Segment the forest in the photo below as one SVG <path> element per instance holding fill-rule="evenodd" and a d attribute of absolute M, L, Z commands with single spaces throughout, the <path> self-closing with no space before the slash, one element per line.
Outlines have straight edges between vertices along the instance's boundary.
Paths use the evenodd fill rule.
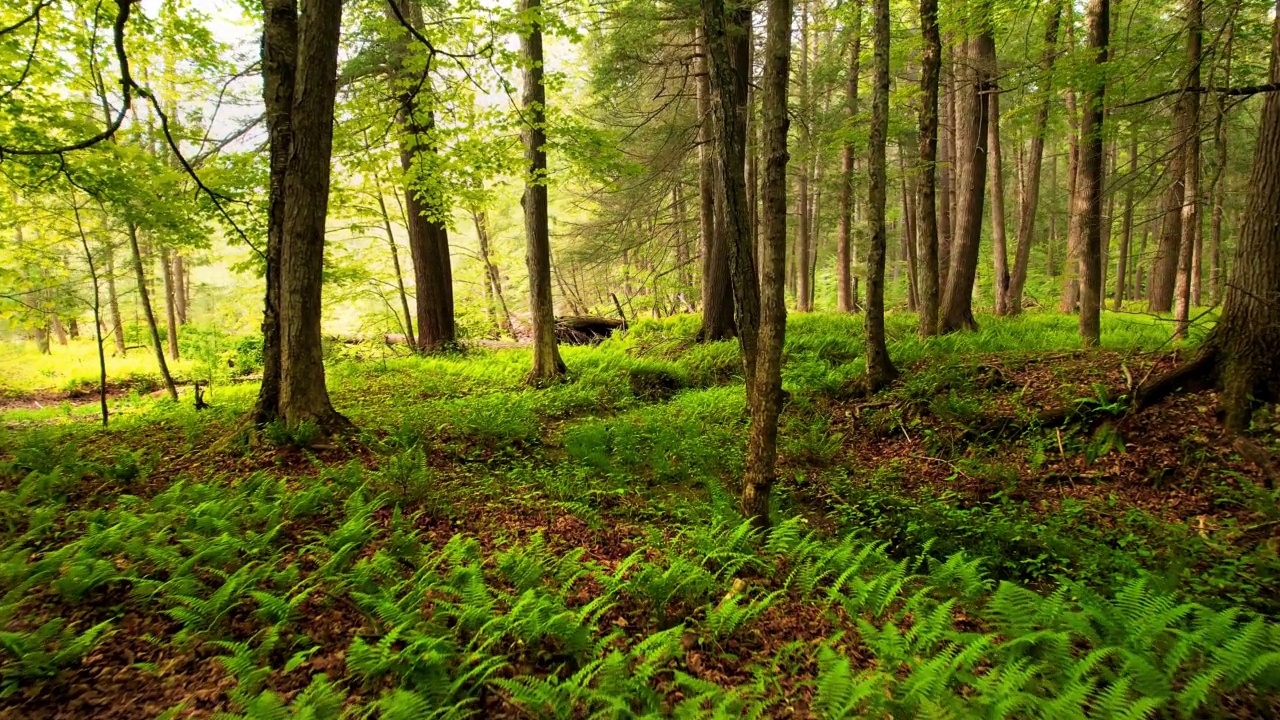
<path fill-rule="evenodd" d="M 1280 0 L 7 0 L 0 8 L 0 720 L 407 720 L 479 718 L 1104 718 L 1280 718 Z"/>

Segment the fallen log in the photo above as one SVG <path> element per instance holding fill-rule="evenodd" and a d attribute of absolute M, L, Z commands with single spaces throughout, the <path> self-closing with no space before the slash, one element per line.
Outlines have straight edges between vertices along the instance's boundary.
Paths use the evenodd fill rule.
<path fill-rule="evenodd" d="M 625 327 L 625 323 L 621 320 L 596 316 L 564 316 L 556 319 L 556 337 L 559 342 L 571 345 L 584 345 L 595 344 L 611 336 L 614 331 Z"/>

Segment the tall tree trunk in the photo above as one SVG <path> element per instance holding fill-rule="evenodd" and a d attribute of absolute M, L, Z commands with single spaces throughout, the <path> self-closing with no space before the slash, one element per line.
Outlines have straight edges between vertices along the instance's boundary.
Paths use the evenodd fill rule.
<path fill-rule="evenodd" d="M 1224 213 L 1225 177 L 1227 161 L 1227 136 L 1225 124 L 1226 108 L 1226 97 L 1219 93 L 1216 99 L 1216 109 L 1214 123 L 1214 138 L 1215 156 L 1214 173 L 1210 181 L 1207 195 L 1212 203 L 1209 251 L 1209 286 L 1210 304 L 1217 306 L 1221 301 L 1221 250 L 1222 222 Z M 1224 59 L 1225 64 L 1223 85 L 1230 87 L 1232 78 L 1231 68 L 1235 26 L 1233 18 L 1229 23 L 1225 42 Z"/>
<path fill-rule="evenodd" d="M 905 135 L 899 139 L 897 154 L 899 163 L 900 189 L 903 217 L 903 228 L 901 248 L 901 255 L 907 265 L 908 293 L 908 308 L 910 312 L 919 312 L 919 287 L 917 253 L 917 235 L 915 201 L 916 192 L 914 175 L 906 166 L 907 147 L 918 148 L 917 140 L 910 135 Z"/>
<path fill-rule="evenodd" d="M 812 289 L 808 270 L 810 253 L 810 175 L 813 158 L 813 147 L 811 129 L 813 118 L 809 77 L 810 34 L 809 29 L 809 0 L 801 0 L 799 9 L 800 21 L 800 44 L 797 76 L 800 125 L 798 141 L 801 162 L 797 174 L 797 207 L 795 240 L 797 269 L 796 292 L 796 311 L 807 312 L 812 310 Z"/>
<path fill-rule="evenodd" d="M 1058 33 L 1061 11 L 1061 2 L 1054 2 L 1046 26 L 1041 66 L 1043 78 L 1030 141 L 1020 210 L 1013 271 L 1010 278 L 1008 310 L 1011 315 L 1022 312 L 1023 297 L 1030 260 L 1030 253 L 1036 229 L 1035 223 L 1040 199 L 1040 187 L 1046 131 L 1053 96 L 1052 91 L 1054 61 L 1057 55 Z"/>
<path fill-rule="evenodd" d="M 940 284 L 939 271 L 938 234 L 939 226 L 935 193 L 935 181 L 937 174 L 938 98 L 941 51 L 941 42 L 938 27 L 938 0 L 920 0 L 920 15 L 923 41 L 920 84 L 922 99 L 919 114 L 919 139 L 920 179 L 918 183 L 918 258 L 921 270 L 920 281 L 920 337 L 937 335 Z M 943 197 L 944 206 L 950 198 Z"/>
<path fill-rule="evenodd" d="M 732 61 L 736 53 L 730 37 L 750 25 L 750 7 L 743 7 L 726 16 L 723 0 L 702 0 L 702 23 L 709 50 L 713 125 L 716 155 L 717 220 L 723 222 L 727 242 L 739 342 L 744 360 L 748 406 L 751 420 L 742 502 L 744 512 L 762 527 L 769 524 L 768 493 L 773 481 L 776 458 L 777 420 L 780 402 L 780 360 L 783 326 L 773 318 L 771 325 L 762 325 L 760 286 L 765 285 L 774 294 L 778 280 L 766 271 L 763 283 L 759 282 L 753 262 L 753 242 L 747 209 L 744 172 L 745 148 L 745 103 L 747 74 L 743 65 Z M 774 117 L 769 74 L 766 69 L 764 115 L 767 142 L 772 139 Z M 772 145 L 768 145 L 766 165 L 766 201 L 765 224 L 770 224 L 770 180 L 774 175 Z M 767 66 L 774 62 L 774 7 L 770 6 Z M 771 260 L 779 259 L 774 243 L 765 243 Z M 762 334 L 765 341 L 763 354 L 760 342 Z"/>
<path fill-rule="evenodd" d="M 1280 93 L 1265 93 L 1244 216 L 1221 317 L 1194 360 L 1139 389 L 1140 404 L 1150 404 L 1178 388 L 1202 386 L 1215 379 L 1222 390 L 1219 401 L 1225 416 L 1224 424 L 1230 432 L 1242 433 L 1250 427 L 1254 402 L 1273 402 L 1280 398 L 1280 289 L 1280 224 L 1275 221 L 1280 215 Z M 1273 22 L 1270 82 L 1280 82 L 1280 6 Z"/>
<path fill-rule="evenodd" d="M 1011 302 L 1005 218 L 1004 185 L 999 124 L 999 87 L 988 96 L 989 108 L 988 169 L 991 199 L 991 216 L 993 251 L 993 265 L 995 284 L 995 314 L 999 316 L 1008 315 Z"/>
<path fill-rule="evenodd" d="M 398 294 L 403 314 L 403 326 L 406 337 L 410 343 L 417 337 L 414 331 L 413 316 L 408 299 L 408 295 L 405 286 L 399 256 L 398 246 L 394 234 L 390 216 L 386 206 L 382 188 L 376 174 L 374 174 L 375 194 L 392 260 Z"/>
<path fill-rule="evenodd" d="M 108 292 L 108 305 L 111 317 L 112 328 L 111 332 L 115 341 L 116 354 L 124 358 L 126 352 L 126 343 L 116 284 L 116 271 L 114 259 L 114 244 L 106 242 L 104 249 L 106 268 L 106 277 Z"/>
<path fill-rule="evenodd" d="M 1188 39 L 1187 48 L 1189 69 L 1184 97 L 1186 117 L 1184 121 L 1188 127 L 1187 142 L 1182 148 L 1184 177 L 1183 204 L 1181 210 L 1181 237 L 1179 243 L 1177 274 L 1175 282 L 1175 337 L 1186 338 L 1189 326 L 1189 315 L 1192 296 L 1192 278 L 1197 230 L 1201 224 L 1200 215 L 1199 178 L 1200 158 L 1199 99 L 1201 77 L 1200 68 L 1202 60 L 1202 0 L 1191 0 L 1188 4 Z"/>
<path fill-rule="evenodd" d="M 162 343 L 149 295 L 141 252 L 139 247 L 137 227 L 131 220 L 127 225 L 128 236 L 139 297 L 139 302 L 144 312 L 162 380 L 169 397 L 176 402 L 178 398 L 176 386 L 168 368 Z"/>
<path fill-rule="evenodd" d="M 1162 203 L 1163 220 L 1155 257 L 1152 264 L 1151 281 L 1148 290 L 1148 310 L 1154 312 L 1167 312 L 1172 308 L 1175 293 L 1183 232 L 1184 207 L 1186 198 L 1187 158 L 1186 149 L 1198 133 L 1193 117 L 1199 104 L 1198 91 L 1200 56 L 1201 28 L 1198 19 L 1201 14 L 1201 0 L 1185 0 L 1187 33 L 1187 61 L 1183 89 L 1174 108 L 1174 128 L 1166 171 L 1169 181 Z"/>
<path fill-rule="evenodd" d="M 850 133 L 842 145 L 839 225 L 837 239 L 837 312 L 849 313 L 857 311 L 857 298 L 853 286 L 853 217 L 855 192 L 854 179 L 854 164 L 856 149 Z M 862 0 L 854 0 L 850 52 L 846 82 L 846 122 L 851 129 L 856 123 L 858 104 L 858 89 L 861 35 Z"/>
<path fill-rule="evenodd" d="M 173 270 L 173 277 L 175 288 L 174 298 L 176 319 L 179 326 L 186 325 L 188 321 L 188 303 L 189 295 L 186 264 L 181 253 L 175 251 L 172 256 Z"/>
<path fill-rule="evenodd" d="M 412 67 L 406 38 L 398 49 L 397 79 L 408 88 L 400 95 L 397 119 L 400 126 L 399 150 L 404 179 L 406 221 L 415 280 L 417 319 L 417 349 L 425 354 L 456 346 L 456 331 L 447 227 L 441 210 L 431 196 L 418 190 L 424 175 L 436 171 L 438 150 L 435 138 L 435 111 L 430 105 L 431 89 L 429 79 L 423 80 Z M 388 6 L 387 15 L 397 20 L 401 18 L 419 33 L 425 26 L 421 4 L 416 0 L 395 0 L 399 16 Z"/>
<path fill-rule="evenodd" d="M 546 145 L 546 92 L 544 80 L 542 30 L 543 21 L 541 0 L 521 0 L 521 10 L 531 24 L 521 36 L 522 51 L 525 58 L 523 112 L 529 126 L 525 130 L 527 177 L 522 204 L 524 208 L 533 338 L 533 365 L 528 381 L 534 385 L 543 385 L 562 376 L 567 371 L 558 351 L 551 284 Z"/>
<path fill-rule="evenodd" d="M 1134 192 L 1137 181 L 1138 131 L 1133 125 L 1130 129 L 1130 142 L 1128 152 L 1129 169 L 1127 174 L 1120 244 L 1117 256 L 1116 287 L 1113 299 L 1113 310 L 1117 311 L 1121 309 L 1128 283 L 1128 267 L 1133 227 L 1134 203 Z"/>
<path fill-rule="evenodd" d="M 701 293 L 702 323 L 698 338 L 705 341 L 716 341 L 732 337 L 735 331 L 733 301 L 727 258 L 728 249 L 724 237 L 725 229 L 718 224 L 719 213 L 715 203 L 715 162 L 713 140 L 711 97 L 707 65 L 706 37 L 700 35 L 699 44 L 702 49 L 700 64 L 701 73 L 697 83 L 700 124 L 699 129 L 700 250 L 701 254 L 702 284 Z"/>
<path fill-rule="evenodd" d="M 972 295 L 976 274 L 982 222 L 987 161 L 989 106 L 986 98 L 993 90 L 995 49 L 987 6 L 983 5 L 976 9 L 980 16 L 973 18 L 975 26 L 967 43 L 966 60 L 958 79 L 958 106 L 957 156 L 963 161 L 958 165 L 959 199 L 949 272 L 942 301 L 940 331 L 945 333 L 963 329 L 977 329 L 977 324 L 972 313 Z"/>
<path fill-rule="evenodd" d="M 1077 195 L 1073 200 L 1075 212 L 1081 216 L 1083 242 L 1080 257 L 1080 273 L 1081 287 L 1079 329 L 1085 347 L 1096 346 L 1100 341 L 1100 315 L 1102 291 L 1102 206 L 1104 158 L 1103 151 L 1105 80 L 1105 67 L 1108 57 L 1110 11 L 1109 0 L 1091 0 L 1089 7 L 1089 48 L 1094 60 L 1096 70 L 1090 75 L 1086 91 L 1082 96 L 1083 108 L 1081 120 L 1081 149 L 1079 175 L 1076 184 Z"/>
<path fill-rule="evenodd" d="M 487 212 L 483 210 L 472 210 L 472 217 L 478 240 L 480 253 L 486 269 L 487 285 L 490 289 L 501 313 L 500 320 L 500 328 L 514 339 L 515 334 L 510 312 L 505 299 L 501 277 L 501 273 L 497 265 L 493 262 Z"/>
<path fill-rule="evenodd" d="M 177 316 L 178 290 L 174 276 L 174 269 L 171 255 L 168 249 L 162 246 L 160 250 L 161 262 L 163 273 L 163 285 L 165 300 L 167 331 L 167 341 L 170 357 L 174 360 L 180 360 L 180 351 L 178 345 L 178 321 Z"/>
<path fill-rule="evenodd" d="M 254 423 L 263 424 L 279 418 L 281 383 L 281 330 L 280 326 L 281 282 L 280 270 L 285 222 L 285 179 L 293 137 L 292 113 L 298 62 L 298 24 L 296 0 L 263 0 L 264 30 L 261 52 L 265 112 L 269 143 L 269 193 L 265 277 L 264 315 L 262 329 L 264 340 L 263 379 L 252 415 Z"/>
<path fill-rule="evenodd" d="M 939 301 L 948 281 L 952 245 L 956 227 L 954 210 L 958 191 L 957 184 L 959 157 L 956 146 L 957 132 L 956 101 L 957 88 L 956 73 L 958 46 L 948 40 L 950 47 L 950 61 L 942 64 L 945 89 L 943 96 L 943 120 L 940 128 L 942 135 L 940 146 L 938 230 Z"/>
<path fill-rule="evenodd" d="M 870 244 L 868 253 L 867 306 L 865 317 L 866 369 L 868 390 L 874 392 L 891 382 L 897 375 L 888 353 L 885 334 L 884 279 L 886 247 L 887 243 L 885 220 L 887 197 L 886 147 L 889 121 L 889 71 L 890 59 L 889 0 L 873 0 L 873 31 L 874 43 L 872 115 L 870 124 L 868 198 Z"/>
<path fill-rule="evenodd" d="M 1080 162 L 1080 122 L 1075 88 L 1069 83 L 1063 90 L 1068 122 L 1068 227 L 1067 250 L 1063 267 L 1063 282 L 1059 310 L 1064 313 L 1073 313 L 1079 309 L 1080 284 L 1079 272 L 1084 242 L 1084 226 L 1081 222 L 1084 216 L 1074 212 L 1074 204 L 1077 196 L 1078 178 Z M 1067 7 L 1067 47 L 1076 48 L 1074 28 L 1075 24 L 1074 4 Z"/>
<path fill-rule="evenodd" d="M 350 424 L 333 409 L 326 386 L 322 352 L 321 323 L 324 243 L 329 194 L 335 100 L 337 84 L 337 60 L 342 9 L 342 0 L 313 0 L 298 17 L 297 79 L 291 114 L 293 136 L 283 185 L 285 202 L 280 271 L 280 293 L 281 365 L 279 415 L 291 427 L 303 422 L 313 422 L 326 433 L 344 429 Z"/>

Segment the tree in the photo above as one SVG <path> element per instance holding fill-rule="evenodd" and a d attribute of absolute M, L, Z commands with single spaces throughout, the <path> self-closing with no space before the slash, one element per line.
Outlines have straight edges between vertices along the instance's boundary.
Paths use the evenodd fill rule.
<path fill-rule="evenodd" d="M 976 7 L 971 8 L 969 36 L 966 45 L 965 62 L 961 64 L 958 81 L 956 157 L 961 161 L 957 164 L 958 192 L 956 227 L 950 255 L 950 267 L 942 300 L 940 331 L 946 333 L 964 329 L 977 329 L 977 324 L 972 313 L 972 295 L 976 274 L 981 231 L 987 163 L 989 108 L 986 98 L 994 89 L 994 71 L 995 49 L 992 33 L 989 0 L 976 0 Z"/>
<path fill-rule="evenodd" d="M 840 194 L 840 211 L 837 241 L 837 312 L 856 312 L 858 305 L 857 293 L 852 271 L 856 256 L 852 229 L 855 197 L 854 176 L 856 148 L 852 136 L 858 113 L 858 89 L 860 68 L 862 1 L 855 0 L 852 11 L 851 41 L 846 81 L 846 136 L 842 146 Z M 936 70 L 935 66 L 934 85 L 934 99 L 935 137 L 936 133 Z M 936 35 L 936 2 L 934 31 Z"/>
<path fill-rule="evenodd" d="M 782 401 L 781 376 L 781 354 L 785 337 L 786 219 L 786 172 L 789 159 L 787 145 L 788 126 L 787 95 L 791 49 L 792 0 L 768 0 L 765 26 L 764 65 L 761 92 L 761 126 L 763 141 L 763 164 L 760 219 L 762 240 L 758 332 L 754 339 L 755 357 L 747 359 L 748 407 L 752 417 L 748 441 L 746 474 L 742 488 L 741 503 L 744 514 L 763 526 L 768 526 L 770 493 L 776 474 L 777 423 Z M 719 5 L 722 0 L 704 0 L 704 16 L 708 12 L 705 4 Z"/>
<path fill-rule="evenodd" d="M 1192 361 L 1138 389 L 1138 405 L 1150 405 L 1180 388 L 1195 389 L 1215 384 L 1222 389 L 1219 401 L 1227 430 L 1238 433 L 1249 429 L 1254 403 L 1280 400 L 1280 226 L 1274 219 L 1280 216 L 1280 92 L 1265 93 L 1241 233 L 1235 251 L 1221 317 Z M 1273 20 L 1269 82 L 1280 83 L 1280 11 Z"/>
<path fill-rule="evenodd" d="M 893 380 L 898 375 L 888 355 L 884 324 L 884 279 L 887 238 L 885 216 L 887 201 L 886 147 L 889 123 L 889 0 L 873 0 L 873 29 L 874 44 L 872 114 L 870 130 L 868 204 L 870 244 L 868 253 L 867 302 L 865 320 L 867 390 L 874 392 Z"/>
<path fill-rule="evenodd" d="M 922 337 L 936 335 L 938 330 L 939 294 L 938 219 L 935 189 L 937 174 L 938 98 L 941 57 L 941 41 L 938 26 L 938 6 L 936 0 L 920 0 L 920 16 L 923 44 L 921 56 L 919 131 L 920 177 L 917 186 L 918 197 L 917 214 L 918 259 L 920 267 L 920 321 L 919 332 Z"/>
<path fill-rule="evenodd" d="M 1080 257 L 1080 309 L 1079 328 L 1085 347 L 1098 345 L 1100 338 L 1100 309 L 1102 294 L 1102 256 L 1101 239 L 1102 227 L 1104 101 L 1106 84 L 1105 69 L 1108 54 L 1110 9 L 1108 0 L 1091 0 L 1089 7 L 1089 48 L 1094 57 L 1094 72 L 1088 76 L 1088 86 L 1082 98 L 1080 165 L 1073 202 L 1073 213 L 1077 216 L 1083 239 Z"/>
<path fill-rule="evenodd" d="M 321 301 L 325 224 L 328 206 L 334 114 L 337 84 L 337 60 L 342 8 L 341 0 L 313 0 L 300 13 L 290 0 L 266 0 L 263 68 L 271 151 L 271 202 L 269 226 L 278 222 L 278 270 L 271 267 L 272 255 L 268 248 L 268 318 L 272 311 L 272 272 L 276 273 L 274 332 L 278 333 L 278 390 L 269 388 L 266 370 L 258 412 L 294 425 L 310 421 L 326 433 L 344 430 L 350 423 L 333 409 L 325 382 L 321 336 Z M 261 403 L 275 396 L 275 412 Z M 264 334 L 271 339 L 264 321 Z"/>
<path fill-rule="evenodd" d="M 522 106 L 527 126 L 524 130 L 527 168 L 525 191 L 522 200 L 524 210 L 533 336 L 533 364 L 528 380 L 532 385 L 542 385 L 561 377 L 567 370 L 558 352 L 552 294 L 548 207 L 546 136 L 546 90 L 544 82 L 542 35 L 543 20 L 541 0 L 522 0 L 521 12 L 527 25 L 520 38 L 524 60 L 524 92 Z"/>
<path fill-rule="evenodd" d="M 172 400 L 177 401 L 178 397 L 177 389 L 166 362 L 164 348 L 157 325 L 145 275 L 143 261 L 138 239 L 138 228 L 131 220 L 128 224 L 128 237 L 139 297 L 139 303 L 143 310 L 156 356 L 158 366 L 166 391 Z"/>
<path fill-rule="evenodd" d="M 1039 90 L 1040 98 L 1033 124 L 1020 208 L 1013 270 L 1010 280 L 1007 311 L 1011 314 L 1017 314 L 1021 312 L 1040 197 L 1040 184 L 1046 133 L 1052 100 L 1053 69 L 1057 54 L 1057 39 L 1062 3 L 1058 0 L 1053 1 L 1044 36 L 1044 49 L 1041 62 L 1042 86 Z"/>

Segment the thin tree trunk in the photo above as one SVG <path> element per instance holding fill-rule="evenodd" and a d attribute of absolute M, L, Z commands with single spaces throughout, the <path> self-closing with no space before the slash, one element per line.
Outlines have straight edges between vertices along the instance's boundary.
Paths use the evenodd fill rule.
<path fill-rule="evenodd" d="M 853 286 L 852 250 L 853 244 L 853 217 L 855 192 L 854 179 L 854 164 L 856 149 L 850 133 L 842 145 L 840 199 L 840 214 L 837 241 L 837 312 L 849 313 L 857 311 L 857 299 Z M 852 10 L 852 35 L 846 81 L 846 121 L 851 128 L 856 124 L 858 105 L 858 89 L 861 36 L 862 0 L 856 0 Z"/>
<path fill-rule="evenodd" d="M 101 419 L 104 428 L 108 426 L 107 379 L 101 309 L 101 296 L 99 275 L 80 216 L 79 207 L 73 202 L 72 206 L 79 237 L 91 279 L 93 290 L 91 304 L 94 320 L 96 346 L 99 366 L 99 395 Z"/>
<path fill-rule="evenodd" d="M 1129 282 L 1128 267 L 1133 227 L 1134 203 L 1134 192 L 1137 181 L 1138 131 L 1135 125 L 1130 130 L 1130 142 L 1128 152 L 1129 167 L 1127 175 L 1120 244 L 1117 255 L 1116 288 L 1113 299 L 1113 310 L 1119 311 L 1125 299 L 1126 288 Z"/>
<path fill-rule="evenodd" d="M 869 158 L 868 220 L 870 239 L 868 256 L 867 301 L 864 325 L 865 329 L 867 388 L 873 393 L 891 382 L 898 375 L 887 351 L 885 331 L 884 275 L 887 240 L 885 222 L 887 199 L 887 183 L 886 150 L 889 120 L 890 49 L 889 0 L 873 0 L 873 28 L 874 50 Z"/>
<path fill-rule="evenodd" d="M 1187 141 L 1183 148 L 1184 185 L 1177 272 L 1175 283 L 1175 337 L 1186 339 L 1189 327 L 1189 315 L 1192 296 L 1192 279 L 1197 229 L 1200 224 L 1199 170 L 1200 161 L 1199 101 L 1202 34 L 1202 0 L 1191 0 L 1188 4 L 1188 64 L 1187 91 L 1184 96 L 1186 117 L 1185 122 L 1188 128 Z"/>
<path fill-rule="evenodd" d="M 1102 289 L 1102 206 L 1104 159 L 1104 129 L 1105 67 L 1108 57 L 1110 11 L 1109 0 L 1091 0 L 1088 13 L 1090 54 L 1094 56 L 1095 72 L 1088 77 L 1090 81 L 1082 98 L 1080 165 L 1076 186 L 1077 193 L 1073 203 L 1075 211 L 1081 217 L 1082 243 L 1080 258 L 1080 310 L 1079 327 L 1083 344 L 1088 348 L 1100 343 L 1100 317 Z"/>
<path fill-rule="evenodd" d="M 375 193 L 392 260 L 398 293 L 403 314 L 403 326 L 406 336 L 411 341 L 417 337 L 414 331 L 413 316 L 408 299 L 408 294 L 405 288 L 397 243 L 394 234 L 390 216 L 386 206 L 380 183 L 375 173 L 373 177 L 375 185 Z"/>
<path fill-rule="evenodd" d="M 501 312 L 500 328 L 514 339 L 515 334 L 510 312 L 507 305 L 503 289 L 500 270 L 492 260 L 491 246 L 487 213 L 483 210 L 472 210 L 473 223 L 476 229 L 480 253 L 486 268 L 487 284 L 498 304 L 498 308 Z"/>
<path fill-rule="evenodd" d="M 167 365 L 163 346 L 148 292 L 142 257 L 139 246 L 137 228 L 133 221 L 127 224 L 130 247 L 139 297 L 139 303 L 142 307 L 151 337 L 161 377 L 168 395 L 176 402 L 178 398 L 177 389 Z"/>
<path fill-rule="evenodd" d="M 730 286 L 726 242 L 724 238 L 725 229 L 719 225 L 720 214 L 715 204 L 715 162 L 712 131 L 711 100 L 707 65 L 705 36 L 700 36 L 699 44 L 702 49 L 702 56 L 699 62 L 701 70 L 697 86 L 700 123 L 699 138 L 700 242 L 702 278 L 701 298 L 702 322 L 699 338 L 705 341 L 716 341 L 732 337 L 735 329 L 732 290 Z"/>
<path fill-rule="evenodd" d="M 989 107 L 986 97 L 993 91 L 995 50 L 987 8 L 978 8 L 980 16 L 972 19 L 975 23 L 974 34 L 969 39 L 962 76 L 958 81 L 959 89 L 957 116 L 960 121 L 957 134 L 957 155 L 962 161 L 958 168 L 959 200 L 950 266 L 942 301 L 940 331 L 945 333 L 963 329 L 977 329 L 972 310 L 972 297 L 976 274 L 981 233 L 987 163 Z"/>
<path fill-rule="evenodd" d="M 1215 170 L 1209 185 L 1208 194 L 1212 201 L 1210 247 L 1209 291 L 1211 304 L 1218 305 L 1222 299 L 1222 288 L 1221 245 L 1225 190 L 1225 174 L 1228 156 L 1227 151 L 1227 136 L 1225 124 L 1226 108 L 1226 97 L 1220 94 L 1216 97 L 1216 109 L 1214 125 L 1215 159 Z M 1225 59 L 1224 78 L 1223 85 L 1230 87 L 1232 79 L 1231 67 L 1232 63 L 1235 24 L 1233 19 L 1228 27 L 1224 53 Z"/>
<path fill-rule="evenodd" d="M 546 139 L 546 91 L 544 82 L 542 30 L 543 25 L 541 0 L 521 0 L 521 10 L 531 24 L 521 36 L 522 51 L 525 58 L 523 112 L 528 126 L 525 130 L 527 177 L 522 204 L 524 208 L 533 338 L 533 365 L 528 381 L 534 385 L 543 385 L 564 375 L 566 368 L 558 351 L 551 283 L 551 259 L 549 236 Z"/>
<path fill-rule="evenodd" d="M 959 167 L 956 143 L 956 97 L 957 87 L 955 67 L 958 61 L 956 45 L 951 45 L 950 60 L 942 66 L 945 89 L 943 95 L 943 120 L 941 124 L 942 139 L 940 145 L 938 232 L 939 302 L 947 284 L 950 269 L 951 249 L 955 232 L 955 206 L 957 191 L 956 180 Z"/>
<path fill-rule="evenodd" d="M 995 298 L 994 309 L 996 316 L 1008 315 L 1011 304 L 1005 217 L 1004 186 L 999 124 L 999 87 L 988 96 L 989 108 L 988 169 L 991 199 L 991 216 L 993 251 L 993 265 L 995 284 Z"/>
<path fill-rule="evenodd" d="M 800 23 L 800 43 L 797 75 L 800 124 L 798 142 L 801 162 L 797 173 L 795 249 L 797 273 L 796 286 L 796 311 L 807 312 L 812 310 L 810 275 L 808 271 L 810 251 L 810 177 L 813 149 L 811 130 L 813 119 L 809 81 L 809 56 L 810 52 L 809 7 L 808 0 L 801 0 L 799 9 Z"/>
<path fill-rule="evenodd" d="M 1053 61 L 1057 56 L 1057 29 L 1062 12 L 1062 3 L 1054 3 L 1044 30 L 1044 54 L 1041 60 L 1042 80 L 1041 96 L 1032 128 L 1032 133 L 1023 183 L 1024 189 L 1018 216 L 1018 246 L 1014 251 L 1014 271 L 1009 279 L 1009 313 L 1015 315 L 1023 312 L 1023 292 L 1027 286 L 1027 271 L 1032 255 L 1032 242 L 1036 236 L 1036 215 L 1041 194 L 1041 173 L 1044 157 L 1044 130 L 1047 126 L 1053 98 Z"/>
<path fill-rule="evenodd" d="M 186 325 L 188 321 L 188 306 L 187 269 L 181 253 L 176 251 L 172 254 L 173 270 L 173 278 L 175 286 L 174 298 L 176 319 L 179 326 Z"/>
<path fill-rule="evenodd" d="M 939 281 L 938 219 L 935 186 L 937 174 L 938 98 L 941 55 L 941 42 L 938 27 L 938 0 L 920 0 L 920 15 L 923 40 L 920 83 L 922 100 L 919 116 L 919 137 L 920 179 L 918 183 L 918 253 L 921 269 L 919 334 L 922 338 L 936 335 L 938 331 Z M 943 198 L 944 205 L 950 198 Z"/>
<path fill-rule="evenodd" d="M 170 357 L 174 360 L 180 360 L 180 351 L 178 345 L 178 323 L 177 316 L 178 290 L 174 278 L 172 258 L 167 247 L 161 246 L 160 255 L 163 274 L 163 288 L 165 297 L 167 341 Z"/>
<path fill-rule="evenodd" d="M 107 242 L 104 249 L 106 268 L 106 277 L 108 292 L 108 305 L 111 317 L 112 328 L 111 332 L 115 341 L 116 354 L 122 357 L 126 355 L 126 343 L 116 284 L 116 270 L 114 260 L 114 244 Z"/>
<path fill-rule="evenodd" d="M 903 217 L 903 226 L 901 254 L 907 265 L 908 293 L 908 308 L 910 312 L 919 312 L 919 289 L 917 258 L 917 234 L 915 205 L 916 189 L 914 185 L 915 179 L 905 164 L 906 148 L 919 146 L 913 137 L 907 136 L 898 143 L 898 156 L 900 181 L 900 189 Z"/>

